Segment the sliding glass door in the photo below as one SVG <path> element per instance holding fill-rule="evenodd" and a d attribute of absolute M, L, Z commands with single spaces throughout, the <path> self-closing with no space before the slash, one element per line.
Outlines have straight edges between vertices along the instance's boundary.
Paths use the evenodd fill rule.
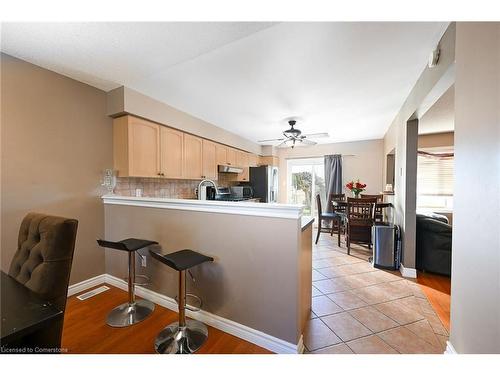
<path fill-rule="evenodd" d="M 322 204 L 323 208 L 326 200 L 325 193 L 324 162 L 324 158 L 306 158 L 302 159 L 291 159 L 287 160 L 287 191 L 288 203 L 301 204 L 305 206 L 304 211 L 304 215 L 317 216 L 316 198 L 316 194 L 320 194 Z"/>

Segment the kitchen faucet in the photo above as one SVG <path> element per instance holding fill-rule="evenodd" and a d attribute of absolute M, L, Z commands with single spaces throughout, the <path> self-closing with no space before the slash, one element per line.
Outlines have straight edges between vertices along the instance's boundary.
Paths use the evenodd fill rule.
<path fill-rule="evenodd" d="M 208 179 L 205 179 L 201 180 L 197 188 L 196 189 L 196 194 L 199 200 L 200 198 L 201 190 L 201 186 L 206 182 L 212 184 L 215 189 L 215 193 L 218 194 L 219 194 L 219 192 L 216 183 L 212 180 Z"/>

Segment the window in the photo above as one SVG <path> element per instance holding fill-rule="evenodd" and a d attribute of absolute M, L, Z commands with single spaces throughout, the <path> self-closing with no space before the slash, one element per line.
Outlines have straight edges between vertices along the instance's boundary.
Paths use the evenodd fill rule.
<path fill-rule="evenodd" d="M 307 158 L 305 159 L 291 159 L 287 161 L 287 191 L 288 203 L 301 204 L 305 206 L 304 210 L 304 214 L 314 216 L 317 214 L 316 201 L 316 194 L 320 194 L 323 206 L 326 199 L 324 172 L 324 158 Z"/>
<path fill-rule="evenodd" d="M 417 208 L 432 208 L 447 209 L 451 210 L 453 207 L 453 172 L 454 162 L 453 157 L 438 157 L 430 155 L 420 155 L 419 153 L 418 158 L 417 185 Z M 453 149 L 434 149 L 430 150 L 428 149 L 423 151 L 436 155 L 453 152 Z"/>

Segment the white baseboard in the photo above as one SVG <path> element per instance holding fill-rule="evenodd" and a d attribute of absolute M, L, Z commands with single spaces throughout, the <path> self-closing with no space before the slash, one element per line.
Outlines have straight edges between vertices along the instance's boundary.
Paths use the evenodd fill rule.
<path fill-rule="evenodd" d="M 454 347 L 453 346 L 450 341 L 447 341 L 446 344 L 446 349 L 444 353 L 445 354 L 449 355 L 452 354 L 458 354 Z"/>
<path fill-rule="evenodd" d="M 278 354 L 295 354 L 304 352 L 303 336 L 301 336 L 298 344 L 293 344 L 278 338 L 244 325 L 202 310 L 196 312 L 186 311 L 186 315 L 191 318 L 195 319 L 229 334 L 250 342 Z M 127 284 L 124 280 L 108 274 L 104 274 L 71 286 L 70 287 L 72 294 L 68 293 L 68 295 L 72 295 L 88 288 L 105 283 L 127 291 Z M 176 301 L 172 298 L 161 294 L 140 286 L 136 286 L 135 291 L 137 296 L 147 299 L 172 311 L 178 311 L 178 306 Z"/>
<path fill-rule="evenodd" d="M 403 277 L 410 278 L 417 278 L 417 272 L 415 268 L 410 268 L 404 267 L 404 266 L 401 262 L 400 267 L 400 272 Z"/>
<path fill-rule="evenodd" d="M 105 280 L 106 275 L 105 274 L 101 274 L 101 275 L 96 276 L 78 283 L 69 286 L 68 291 L 68 297 L 78 293 L 82 291 L 102 284 L 105 283 L 106 278 Z"/>

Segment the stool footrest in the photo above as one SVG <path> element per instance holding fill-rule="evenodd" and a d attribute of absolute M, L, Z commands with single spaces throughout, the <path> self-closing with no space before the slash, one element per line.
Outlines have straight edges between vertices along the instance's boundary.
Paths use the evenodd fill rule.
<path fill-rule="evenodd" d="M 198 306 L 195 306 L 195 307 L 187 305 L 187 303 L 186 302 L 185 309 L 186 309 L 193 312 L 196 312 L 201 310 L 203 303 L 202 299 L 198 296 L 194 294 L 190 293 L 186 293 L 186 297 L 190 297 L 196 300 L 198 304 Z M 179 303 L 178 296 L 175 296 L 174 298 L 178 305 L 179 305 Z"/>
<path fill-rule="evenodd" d="M 151 285 L 151 282 L 149 277 L 145 275 L 136 275 L 134 282 L 134 285 L 137 286 L 146 286 Z M 126 282 L 128 282 L 128 278 L 121 278 Z M 144 281 L 142 282 L 138 282 L 137 279 L 143 279 Z"/>

